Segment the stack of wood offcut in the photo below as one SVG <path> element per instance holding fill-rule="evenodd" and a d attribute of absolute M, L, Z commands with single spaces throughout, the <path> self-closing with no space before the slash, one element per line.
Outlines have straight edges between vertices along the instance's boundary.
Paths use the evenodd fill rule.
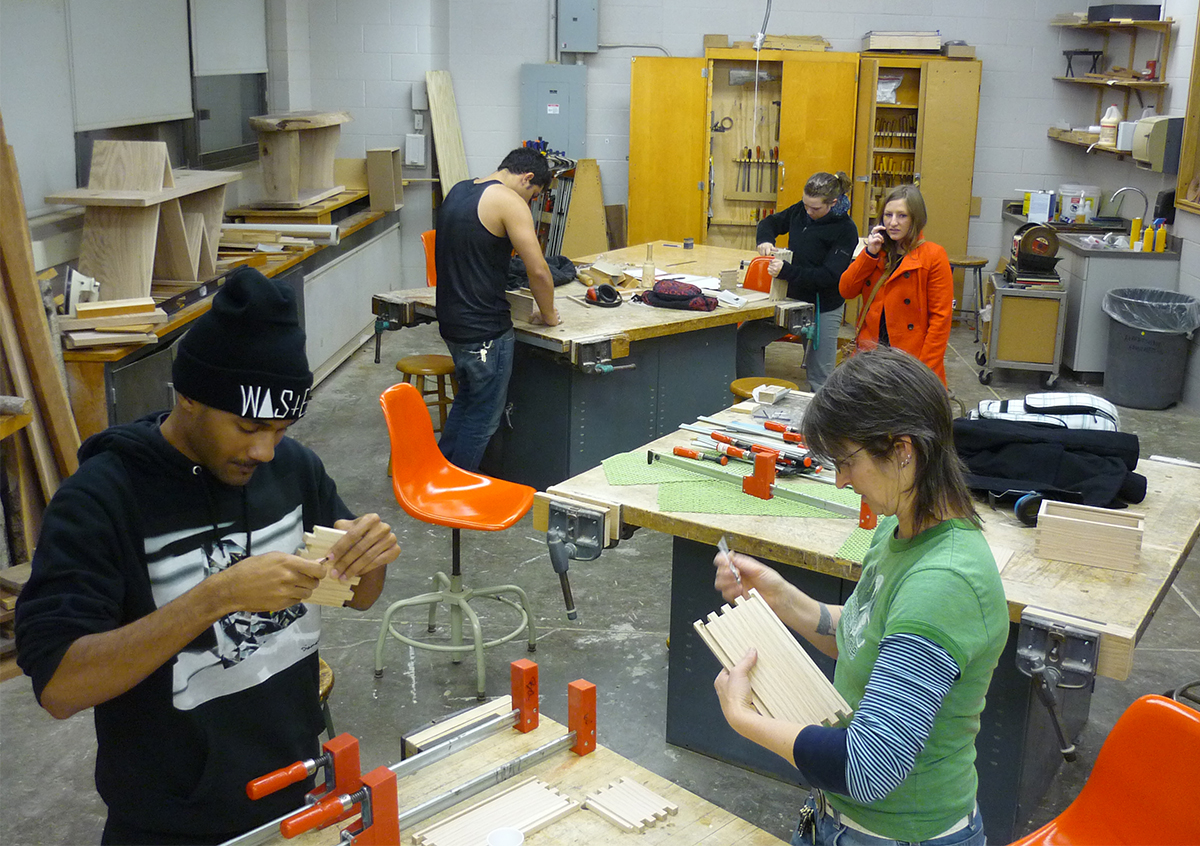
<path fill-rule="evenodd" d="M 30 401 L 28 423 L 0 442 L 5 473 L 4 510 L 10 562 L 27 561 L 40 527 L 42 510 L 64 478 L 77 470 L 80 439 L 70 404 L 56 344 L 52 337 L 45 303 L 35 271 L 28 222 L 13 148 L 8 143 L 0 116 L 0 328 L 4 364 L 0 371 L 0 393 Z"/>
<path fill-rule="evenodd" d="M 77 304 L 75 317 L 59 317 L 57 326 L 62 333 L 63 346 L 69 349 L 113 345 L 154 344 L 159 341 L 154 328 L 167 321 L 167 313 L 158 307 L 152 297 L 109 300 Z"/>
<path fill-rule="evenodd" d="M 15 653 L 13 623 L 17 598 L 29 577 L 31 568 L 27 563 L 0 570 L 0 658 L 5 658 Z"/>

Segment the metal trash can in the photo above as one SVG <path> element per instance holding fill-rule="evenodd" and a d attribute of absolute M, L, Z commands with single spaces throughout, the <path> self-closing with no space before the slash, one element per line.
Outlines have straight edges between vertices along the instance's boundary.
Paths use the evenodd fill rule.
<path fill-rule="evenodd" d="M 1101 307 L 1112 319 L 1109 331 L 1103 395 L 1117 405 L 1145 409 L 1163 409 L 1178 401 L 1181 396 L 1191 334 L 1200 326 L 1200 301 L 1186 294 L 1158 289 L 1113 289 L 1105 294 Z"/>

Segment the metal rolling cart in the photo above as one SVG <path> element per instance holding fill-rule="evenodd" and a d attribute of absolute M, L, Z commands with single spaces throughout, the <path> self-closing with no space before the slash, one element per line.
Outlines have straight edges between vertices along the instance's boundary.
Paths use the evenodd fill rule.
<path fill-rule="evenodd" d="M 990 327 L 985 324 L 984 347 L 976 353 L 976 363 L 984 367 L 979 372 L 980 384 L 990 384 L 995 367 L 1038 371 L 1042 373 L 1041 381 L 1043 388 L 1052 389 L 1057 381 L 1061 363 L 1066 313 L 1066 291 L 1013 285 L 1001 273 L 992 273 L 987 287 L 991 310 Z"/>

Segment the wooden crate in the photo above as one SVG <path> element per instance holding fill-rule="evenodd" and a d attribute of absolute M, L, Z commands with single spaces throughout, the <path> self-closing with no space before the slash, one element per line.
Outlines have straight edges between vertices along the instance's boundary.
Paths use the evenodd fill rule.
<path fill-rule="evenodd" d="M 1039 508 L 1035 553 L 1039 557 L 1135 573 L 1139 566 L 1144 517 L 1141 513 L 1108 509 L 1068 503 L 1046 499 Z"/>

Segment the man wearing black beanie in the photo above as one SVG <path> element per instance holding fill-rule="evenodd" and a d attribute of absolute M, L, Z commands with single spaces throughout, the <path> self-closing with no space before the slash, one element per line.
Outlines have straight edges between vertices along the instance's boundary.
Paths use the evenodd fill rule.
<path fill-rule="evenodd" d="M 293 291 L 249 268 L 236 270 L 179 344 L 173 372 L 177 400 L 173 409 L 90 437 L 80 450 L 80 468 L 62 486 L 47 507 L 29 581 L 16 608 L 19 661 L 44 709 L 61 719 L 93 706 L 98 743 L 95 783 L 109 810 L 103 843 L 217 844 L 303 806 L 311 779 L 252 803 L 244 788 L 250 779 L 318 754 L 322 720 L 318 692 L 319 606 L 305 602 L 324 574 L 360 578 L 349 606 L 365 610 L 382 591 L 385 568 L 400 552 L 389 526 L 372 513 L 354 519 L 316 455 L 284 434 L 305 412 L 312 381 Z M 314 524 L 346 530 L 323 563 L 295 555 Z"/>

